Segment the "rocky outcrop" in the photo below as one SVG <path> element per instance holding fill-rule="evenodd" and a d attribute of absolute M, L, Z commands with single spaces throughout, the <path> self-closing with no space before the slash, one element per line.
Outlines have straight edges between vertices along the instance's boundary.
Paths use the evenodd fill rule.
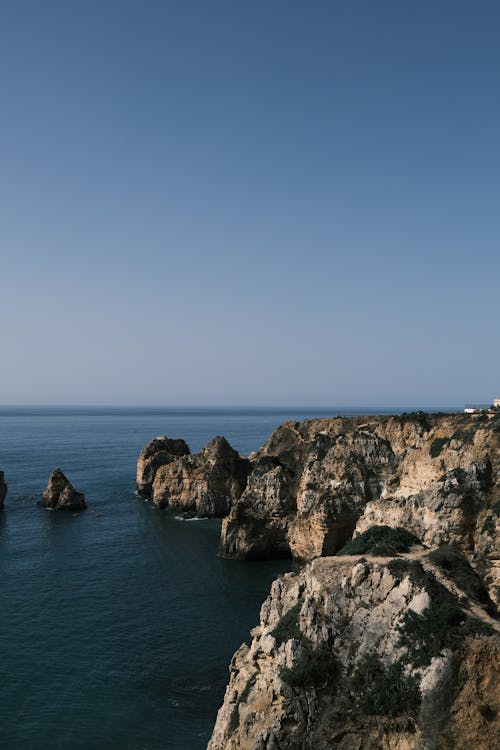
<path fill-rule="evenodd" d="M 465 552 L 478 570 L 487 577 L 493 591 L 500 581 L 498 534 L 500 510 L 500 415 L 447 415 L 417 413 L 409 415 L 324 419 L 288 423 L 277 429 L 263 447 L 250 457 L 253 469 L 244 492 L 223 523 L 220 551 L 223 556 L 249 559 L 288 554 L 303 560 L 333 554 L 353 535 L 375 524 L 403 527 L 414 532 L 428 546 L 453 543 Z"/>
<path fill-rule="evenodd" d="M 224 437 L 216 436 L 197 454 L 191 454 L 183 440 L 171 441 L 167 438 L 158 438 L 147 445 L 139 458 L 137 474 L 137 484 L 140 492 L 151 496 L 156 506 L 186 513 L 192 513 L 202 517 L 221 517 L 226 515 L 245 489 L 250 465 L 247 459 L 242 458 L 230 445 Z M 172 452 L 174 447 L 178 453 Z"/>
<path fill-rule="evenodd" d="M 247 560 L 285 554 L 312 563 L 274 582 L 250 646 L 244 644 L 233 658 L 225 697 L 208 750 L 467 750 L 472 747 L 484 750 L 500 743 L 498 678 L 500 652 L 499 627 L 493 599 L 498 600 L 499 569 L 498 528 L 500 512 L 500 415 L 433 415 L 418 413 L 396 417 L 340 418 L 287 423 L 274 432 L 263 447 L 249 457 L 252 469 L 244 491 L 223 521 L 220 550 L 223 555 Z M 342 557 L 332 557 L 343 546 Z"/>
<path fill-rule="evenodd" d="M 419 750 L 486 750 L 500 743 L 498 677 L 500 649 L 497 621 L 489 616 L 478 597 L 457 579 L 451 579 L 422 549 L 393 559 L 370 557 L 317 558 L 298 573 L 290 573 L 275 581 L 261 611 L 260 625 L 253 630 L 251 646 L 242 645 L 231 661 L 229 685 L 207 750 Z M 463 581 L 471 581 L 465 571 Z"/>
<path fill-rule="evenodd" d="M 39 506 L 55 510 L 81 510 L 86 508 L 85 498 L 83 493 L 77 491 L 58 466 L 50 475 L 47 486 L 43 492 L 41 500 L 38 503 Z"/>
<path fill-rule="evenodd" d="M 137 468 L 136 483 L 139 494 L 146 496 L 151 496 L 153 484 L 156 472 L 160 466 L 167 464 L 176 458 L 191 453 L 187 444 L 183 439 L 172 439 L 165 436 L 160 436 L 147 443 L 141 452 L 137 464 Z"/>
<path fill-rule="evenodd" d="M 8 488 L 4 478 L 4 472 L 0 470 L 0 509 L 4 507 L 4 502 L 7 492 Z"/>

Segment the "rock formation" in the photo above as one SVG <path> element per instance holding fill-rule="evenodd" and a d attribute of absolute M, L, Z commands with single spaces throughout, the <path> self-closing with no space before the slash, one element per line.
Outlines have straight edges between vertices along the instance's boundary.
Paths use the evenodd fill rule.
<path fill-rule="evenodd" d="M 244 490 L 223 521 L 220 554 L 246 560 L 287 554 L 310 563 L 274 582 L 250 646 L 244 644 L 233 658 L 225 697 L 208 750 L 470 750 L 485 750 L 500 743 L 500 631 L 494 601 L 498 601 L 500 576 L 498 538 L 500 507 L 500 414 L 446 415 L 416 413 L 409 415 L 326 419 L 290 422 L 277 429 L 261 449 L 249 457 L 251 468 Z"/>
<path fill-rule="evenodd" d="M 287 423 L 275 431 L 261 449 L 250 457 L 252 468 L 245 491 L 223 522 L 220 551 L 222 555 L 242 559 L 261 558 L 288 554 L 303 560 L 333 554 L 353 535 L 373 525 L 401 526 L 413 532 L 428 546 L 454 543 L 467 555 L 477 569 L 486 576 L 493 594 L 500 581 L 498 534 L 500 510 L 500 415 L 447 415 L 416 413 L 410 415 L 323 419 Z"/>
<path fill-rule="evenodd" d="M 260 625 L 253 630 L 251 646 L 242 645 L 231 661 L 230 679 L 208 750 L 422 750 L 485 750 L 500 745 L 500 702 L 499 697 L 500 646 L 498 621 L 488 614 L 492 607 L 481 584 L 464 557 L 448 573 L 444 564 L 456 551 L 442 552 L 433 559 L 426 550 L 413 548 L 411 552 L 394 558 L 367 556 L 317 558 L 297 573 L 290 573 L 274 582 L 269 596 L 262 606 Z"/>
<path fill-rule="evenodd" d="M 149 498 L 152 492 L 153 482 L 156 472 L 160 466 L 167 464 L 172 461 L 177 457 L 190 454 L 189 448 L 186 442 L 182 439 L 171 439 L 165 436 L 159 436 L 146 444 L 140 454 L 137 464 L 137 476 L 136 480 L 138 493 Z"/>
<path fill-rule="evenodd" d="M 155 505 L 168 508 L 174 511 L 190 512 L 200 516 L 222 517 L 226 515 L 245 489 L 249 468 L 249 462 L 238 454 L 223 437 L 216 436 L 197 454 L 191 454 L 184 440 L 171 440 L 165 437 L 158 438 L 145 446 L 139 458 L 137 469 L 137 486 L 140 493 L 147 496 L 151 496 Z"/>
<path fill-rule="evenodd" d="M 494 602 L 500 600 L 500 552 L 498 545 L 500 506 L 500 414 L 418 414 L 309 420 L 281 425 L 258 451 L 243 460 L 222 437 L 215 438 L 198 454 L 192 455 L 184 441 L 158 437 L 144 448 L 137 465 L 138 492 L 151 497 L 156 505 L 198 515 L 223 516 L 220 554 L 244 560 L 286 555 L 308 563 L 300 570 L 276 580 L 261 611 L 261 624 L 252 631 L 252 645 L 242 645 L 233 658 L 224 703 L 218 715 L 209 750 L 470 750 L 486 750 L 500 743 L 500 651 L 498 615 Z"/>
<path fill-rule="evenodd" d="M 4 478 L 4 472 L 0 470 L 0 509 L 3 508 L 4 502 L 7 492 L 8 488 Z"/>
<path fill-rule="evenodd" d="M 50 474 L 47 486 L 43 492 L 41 500 L 38 503 L 39 506 L 55 510 L 78 510 L 85 509 L 86 505 L 83 493 L 76 491 L 59 467 Z"/>

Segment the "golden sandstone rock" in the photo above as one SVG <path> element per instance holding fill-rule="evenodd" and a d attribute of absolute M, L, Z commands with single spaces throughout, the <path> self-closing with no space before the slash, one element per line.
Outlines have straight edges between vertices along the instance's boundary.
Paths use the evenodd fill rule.
<path fill-rule="evenodd" d="M 183 443 L 162 438 L 147 445 L 138 463 L 138 489 L 161 507 L 223 517 L 219 554 L 241 560 L 289 556 L 306 564 L 297 572 L 289 573 L 273 582 L 250 646 L 243 644 L 231 660 L 229 685 L 207 750 L 487 750 L 500 744 L 499 665 L 499 626 L 495 604 L 499 600 L 500 414 L 414 414 L 409 415 L 319 419 L 287 423 L 277 429 L 259 450 L 243 460 L 223 438 L 216 438 L 194 457 Z"/>

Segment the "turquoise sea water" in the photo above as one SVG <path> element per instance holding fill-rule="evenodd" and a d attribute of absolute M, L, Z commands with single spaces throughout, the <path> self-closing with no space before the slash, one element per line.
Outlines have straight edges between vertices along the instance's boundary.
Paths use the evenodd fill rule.
<path fill-rule="evenodd" d="M 258 611 L 274 577 L 288 568 L 287 562 L 245 563 L 218 559 L 219 520 L 181 521 L 135 496 L 135 464 L 141 447 L 158 434 L 185 438 L 193 451 L 199 450 L 213 435 L 222 434 L 244 455 L 260 446 L 274 428 L 287 419 L 336 414 L 335 410 L 279 410 L 0 408 L 0 469 L 4 470 L 9 487 L 5 510 L 0 513 L 0 746 L 3 750 L 201 750 L 207 744 L 224 692 L 230 658 L 258 620 Z M 86 496 L 89 508 L 77 516 L 38 509 L 35 496 L 44 488 L 50 471 L 59 465 Z"/>

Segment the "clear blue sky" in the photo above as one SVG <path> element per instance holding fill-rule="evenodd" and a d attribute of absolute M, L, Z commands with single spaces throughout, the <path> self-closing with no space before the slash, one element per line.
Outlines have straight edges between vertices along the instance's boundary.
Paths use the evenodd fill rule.
<path fill-rule="evenodd" d="M 430 1 L 200 0 L 43 0 L 2 0 L 0 7 L 0 327 L 0 404 L 194 404 L 425 405 L 486 401 L 500 395 L 500 83 L 500 3 L 483 1 Z"/>

